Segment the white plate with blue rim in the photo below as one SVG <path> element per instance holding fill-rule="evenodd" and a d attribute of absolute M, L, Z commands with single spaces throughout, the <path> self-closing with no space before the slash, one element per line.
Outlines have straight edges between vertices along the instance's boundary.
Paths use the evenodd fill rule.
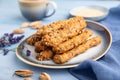
<path fill-rule="evenodd" d="M 39 61 L 36 59 L 36 55 L 37 53 L 33 50 L 35 49 L 34 46 L 28 45 L 26 42 L 27 39 L 26 39 L 19 44 L 16 50 L 16 56 L 22 61 L 27 64 L 34 66 L 46 68 L 52 68 L 56 69 L 67 68 L 75 67 L 77 66 L 86 60 L 97 60 L 104 56 L 106 54 L 110 47 L 112 42 L 112 37 L 110 31 L 103 25 L 99 23 L 92 21 L 88 20 L 86 21 L 87 23 L 87 29 L 92 30 L 94 33 L 93 37 L 96 36 L 100 36 L 102 38 L 102 42 L 97 46 L 89 49 L 85 52 L 84 53 L 77 56 L 73 58 L 67 62 L 63 64 L 58 64 L 54 63 L 54 61 L 53 60 L 43 61 Z M 27 56 L 26 52 L 28 50 L 30 50 L 31 54 L 31 55 L 28 54 Z M 24 49 L 23 47 L 24 45 Z"/>
<path fill-rule="evenodd" d="M 71 16 L 81 16 L 85 18 L 87 20 L 99 21 L 103 19 L 108 15 L 109 11 L 110 10 L 105 7 L 96 5 L 90 5 L 88 6 L 82 6 L 76 7 L 70 10 L 70 12 L 69 12 Z"/>

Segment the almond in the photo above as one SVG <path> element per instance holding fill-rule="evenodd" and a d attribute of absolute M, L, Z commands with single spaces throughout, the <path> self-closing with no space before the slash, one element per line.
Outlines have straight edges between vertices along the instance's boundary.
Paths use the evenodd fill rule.
<path fill-rule="evenodd" d="M 42 23 L 40 21 L 37 21 L 30 23 L 30 27 L 35 29 L 39 29 L 43 27 Z"/>
<path fill-rule="evenodd" d="M 30 23 L 28 22 L 24 22 L 21 26 L 20 28 L 24 28 L 29 27 Z"/>
<path fill-rule="evenodd" d="M 15 34 L 20 34 L 25 33 L 25 30 L 22 28 L 17 28 L 19 29 L 14 29 L 13 32 Z"/>
<path fill-rule="evenodd" d="M 29 70 L 18 70 L 14 72 L 16 73 L 15 74 L 22 77 L 28 77 L 33 75 L 35 73 L 33 71 Z"/>
<path fill-rule="evenodd" d="M 30 78 L 24 78 L 24 80 L 33 80 Z"/>
<path fill-rule="evenodd" d="M 40 79 L 41 80 L 51 80 L 51 79 L 50 75 L 45 72 L 42 72 L 39 77 Z"/>

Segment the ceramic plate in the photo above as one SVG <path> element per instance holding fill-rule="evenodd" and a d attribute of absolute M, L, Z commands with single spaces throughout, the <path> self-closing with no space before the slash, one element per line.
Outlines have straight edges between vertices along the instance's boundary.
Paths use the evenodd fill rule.
<path fill-rule="evenodd" d="M 16 50 L 16 54 L 19 59 L 24 62 L 30 65 L 41 67 L 46 68 L 69 68 L 74 67 L 78 65 L 82 62 L 86 60 L 93 59 L 91 60 L 96 60 L 100 58 L 104 55 L 106 54 L 106 53 L 109 49 L 111 45 L 112 41 L 112 37 L 110 31 L 103 25 L 99 23 L 92 21 L 87 20 L 87 29 L 89 29 L 93 31 L 94 33 L 93 37 L 94 36 L 100 36 L 102 39 L 102 43 L 99 45 L 95 47 L 89 49 L 85 52 L 84 53 L 79 55 L 75 57 L 69 61 L 63 64 L 55 64 L 52 60 L 46 61 L 39 61 L 35 59 L 36 54 L 34 50 L 34 46 L 31 46 L 26 43 L 26 40 L 25 40 L 19 44 L 19 45 Z M 32 54 L 30 56 L 26 56 L 26 51 L 27 49 L 31 50 Z M 25 48 L 23 49 L 21 48 L 24 44 Z"/>

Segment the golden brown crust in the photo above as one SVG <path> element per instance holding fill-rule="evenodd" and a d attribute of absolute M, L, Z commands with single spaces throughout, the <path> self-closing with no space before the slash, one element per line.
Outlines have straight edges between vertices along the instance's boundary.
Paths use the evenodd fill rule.
<path fill-rule="evenodd" d="M 43 35 L 47 34 L 51 32 L 55 32 L 53 31 L 64 28 L 64 24 L 66 23 L 66 20 L 59 20 L 61 21 L 54 22 L 50 24 L 46 25 L 45 24 L 43 28 L 38 30 L 36 33 L 39 34 Z M 42 33 L 41 34 L 41 32 L 42 32 Z"/>
<path fill-rule="evenodd" d="M 51 60 L 53 58 L 54 54 L 50 49 L 46 49 L 48 50 L 41 51 L 40 53 L 37 53 L 36 59 L 41 61 L 44 60 Z"/>
<path fill-rule="evenodd" d="M 66 20 L 59 20 L 61 21 L 54 22 L 51 24 L 44 26 L 43 31 L 44 29 L 43 34 L 44 35 L 48 33 L 53 32 L 54 32 L 54 31 L 59 29 L 64 28 L 64 26 L 66 22 Z"/>
<path fill-rule="evenodd" d="M 102 39 L 101 41 L 101 38 L 97 36 L 98 37 L 95 37 L 87 41 L 81 45 L 80 45 L 77 47 L 65 53 L 61 54 L 56 54 L 54 57 L 54 62 L 58 64 L 64 63 L 68 61 L 75 56 L 80 54 L 84 52 L 90 48 L 96 46 L 101 43 Z"/>
<path fill-rule="evenodd" d="M 54 46 L 59 44 L 69 39 L 69 38 L 73 38 L 71 37 L 75 36 L 82 30 L 86 27 L 86 24 L 83 18 L 79 17 L 74 17 L 76 18 L 72 18 L 68 20 L 66 24 L 65 24 L 63 29 L 59 30 L 57 30 L 48 34 L 47 34 L 44 36 L 42 38 L 43 43 L 48 46 Z"/>
<path fill-rule="evenodd" d="M 30 45 L 34 45 L 36 41 L 37 42 L 41 40 L 41 35 L 38 34 L 34 34 L 32 35 L 27 39 L 27 43 Z"/>
<path fill-rule="evenodd" d="M 75 47 L 76 47 L 87 40 L 91 35 L 92 37 L 93 32 L 90 30 L 86 30 L 84 31 L 80 34 L 74 37 L 73 38 L 66 41 L 54 47 L 53 46 L 53 51 L 55 51 L 57 53 L 63 53 Z"/>

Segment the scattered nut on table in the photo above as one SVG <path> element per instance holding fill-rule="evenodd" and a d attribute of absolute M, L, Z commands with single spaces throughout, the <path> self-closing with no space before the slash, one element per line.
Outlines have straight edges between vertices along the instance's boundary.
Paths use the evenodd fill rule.
<path fill-rule="evenodd" d="M 24 28 L 29 27 L 30 23 L 28 22 L 24 22 L 21 26 L 20 28 Z"/>
<path fill-rule="evenodd" d="M 42 23 L 40 21 L 37 21 L 30 23 L 30 27 L 35 29 L 39 29 L 43 27 Z"/>
<path fill-rule="evenodd" d="M 50 75 L 45 72 L 42 72 L 39 77 L 40 79 L 41 80 L 51 80 L 51 79 Z"/>
<path fill-rule="evenodd" d="M 33 80 L 30 78 L 24 78 L 24 80 Z"/>
<path fill-rule="evenodd" d="M 19 29 L 14 29 L 13 32 L 15 34 L 21 34 L 25 33 L 25 30 L 22 28 L 17 28 Z"/>
<path fill-rule="evenodd" d="M 15 74 L 22 77 L 28 77 L 33 75 L 35 73 L 33 71 L 29 70 L 18 70 L 14 72 L 16 73 Z"/>

